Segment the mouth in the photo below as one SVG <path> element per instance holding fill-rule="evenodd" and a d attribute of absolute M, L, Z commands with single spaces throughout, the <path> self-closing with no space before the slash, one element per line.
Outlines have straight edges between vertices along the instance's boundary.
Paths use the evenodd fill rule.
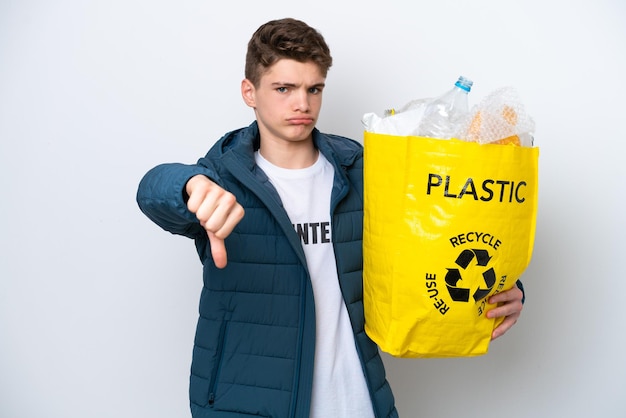
<path fill-rule="evenodd" d="M 314 123 L 314 119 L 313 118 L 305 117 L 294 117 L 296 118 L 292 118 L 288 119 L 288 122 L 293 125 L 310 125 Z"/>

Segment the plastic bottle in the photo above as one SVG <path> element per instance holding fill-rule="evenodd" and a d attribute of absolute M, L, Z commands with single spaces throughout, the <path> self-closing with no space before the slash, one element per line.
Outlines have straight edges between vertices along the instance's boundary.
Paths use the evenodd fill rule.
<path fill-rule="evenodd" d="M 418 135 L 422 136 L 446 139 L 454 138 L 457 133 L 460 124 L 462 120 L 469 112 L 468 93 L 470 92 L 473 82 L 467 78 L 461 76 L 455 84 L 453 88 L 444 94 L 432 100 L 426 108 L 418 129 Z"/>

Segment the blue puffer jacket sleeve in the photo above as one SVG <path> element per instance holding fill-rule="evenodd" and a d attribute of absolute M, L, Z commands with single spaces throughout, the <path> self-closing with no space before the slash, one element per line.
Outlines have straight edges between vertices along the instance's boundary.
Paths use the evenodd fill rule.
<path fill-rule="evenodd" d="M 137 193 L 137 203 L 144 214 L 163 229 L 172 233 L 194 238 L 205 234 L 195 215 L 187 209 L 185 194 L 185 185 L 191 177 L 201 174 L 215 180 L 216 178 L 215 171 L 207 167 L 199 165 L 188 165 L 177 163 L 159 165 L 147 172 L 140 182 Z"/>

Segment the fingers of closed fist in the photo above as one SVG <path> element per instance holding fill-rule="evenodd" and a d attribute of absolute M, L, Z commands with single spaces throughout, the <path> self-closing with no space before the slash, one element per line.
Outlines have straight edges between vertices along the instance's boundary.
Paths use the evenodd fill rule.
<path fill-rule="evenodd" d="M 219 238 L 223 239 L 228 235 L 243 216 L 243 209 L 236 200 L 235 196 L 218 185 L 206 177 L 201 175 L 193 176 L 187 183 L 186 190 L 189 197 L 187 204 L 188 209 L 195 214 L 203 227 L 208 231 L 213 233 Z"/>
<path fill-rule="evenodd" d="M 221 195 L 217 201 L 209 199 L 202 205 L 196 215 L 200 221 L 205 230 L 214 234 L 218 238 L 223 240 L 228 236 L 244 216 L 244 209 L 236 200 L 233 194 L 226 192 Z"/>
<path fill-rule="evenodd" d="M 192 213 L 196 214 L 206 199 L 208 194 L 210 194 L 213 189 L 220 187 L 206 177 L 201 175 L 197 175 L 189 179 L 185 187 L 185 190 L 188 196 L 187 207 Z"/>

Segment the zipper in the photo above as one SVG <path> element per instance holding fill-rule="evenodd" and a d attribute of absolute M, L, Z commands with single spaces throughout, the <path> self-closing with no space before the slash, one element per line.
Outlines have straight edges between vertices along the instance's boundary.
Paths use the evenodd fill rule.
<path fill-rule="evenodd" d="M 218 339 L 219 343 L 218 350 L 216 354 L 216 358 L 218 359 L 218 363 L 213 368 L 209 388 L 208 405 L 213 407 L 215 400 L 215 395 L 217 388 L 217 382 L 220 370 L 222 366 L 223 360 L 225 341 L 226 332 L 228 325 L 228 321 L 223 321 L 221 325 Z"/>

